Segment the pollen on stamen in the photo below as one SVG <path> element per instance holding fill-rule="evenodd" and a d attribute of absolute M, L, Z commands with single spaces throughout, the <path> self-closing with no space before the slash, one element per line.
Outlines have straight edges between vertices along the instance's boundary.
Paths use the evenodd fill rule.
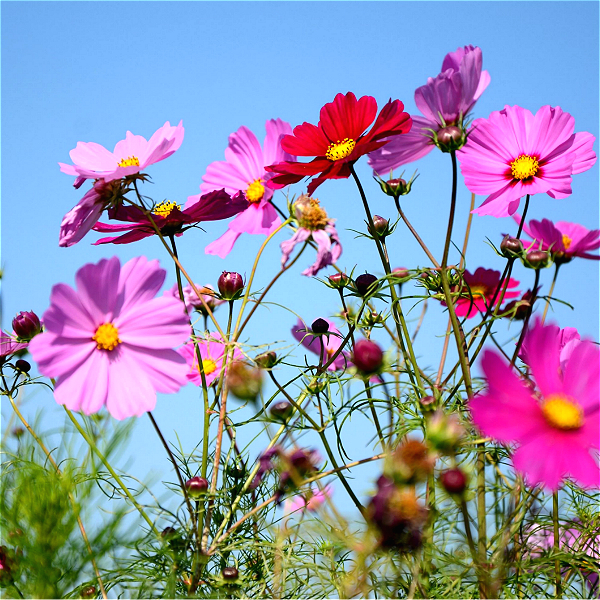
<path fill-rule="evenodd" d="M 123 158 L 118 164 L 119 167 L 140 166 L 139 160 L 136 156 L 128 156 L 127 158 Z"/>
<path fill-rule="evenodd" d="M 529 179 L 535 176 L 539 170 L 539 165 L 537 157 L 523 154 L 510 163 L 511 172 L 514 179 L 523 180 Z"/>
<path fill-rule="evenodd" d="M 181 210 L 181 206 L 173 201 L 163 201 L 156 205 L 152 212 L 156 215 L 163 217 L 167 217 L 174 209 Z"/>
<path fill-rule="evenodd" d="M 350 138 L 344 138 L 343 140 L 335 142 L 330 144 L 326 153 L 326 158 L 332 161 L 336 161 L 341 160 L 347 157 L 351 154 L 354 149 L 356 145 L 356 141 Z"/>
<path fill-rule="evenodd" d="M 583 425 L 584 419 L 583 411 L 580 405 L 571 397 L 561 394 L 554 394 L 549 396 L 543 401 L 542 408 L 543 415 L 549 424 L 558 429 L 565 430 L 574 430 L 578 429 Z"/>
<path fill-rule="evenodd" d="M 203 359 L 202 362 L 203 370 L 205 375 L 209 375 L 216 371 L 217 367 L 216 362 L 211 359 Z"/>
<path fill-rule="evenodd" d="M 261 201 L 265 193 L 265 189 L 261 179 L 256 179 L 250 183 L 245 191 L 245 195 L 247 200 L 252 203 L 257 203 Z"/>
<path fill-rule="evenodd" d="M 119 344 L 123 342 L 119 338 L 119 333 L 117 328 L 111 323 L 104 323 L 98 327 L 92 339 L 97 343 L 97 349 L 101 349 L 111 351 Z"/>
<path fill-rule="evenodd" d="M 570 246 L 572 243 L 572 239 L 568 236 L 564 234 L 562 236 L 562 242 L 565 250 L 568 250 Z"/>

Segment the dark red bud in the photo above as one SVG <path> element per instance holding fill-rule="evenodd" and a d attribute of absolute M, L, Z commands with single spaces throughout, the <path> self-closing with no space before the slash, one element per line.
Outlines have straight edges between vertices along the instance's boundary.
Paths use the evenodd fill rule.
<path fill-rule="evenodd" d="M 466 488 L 467 479 L 462 470 L 458 468 L 450 469 L 444 472 L 441 477 L 441 482 L 446 491 L 451 494 L 462 494 Z"/>
<path fill-rule="evenodd" d="M 359 371 L 364 374 L 369 374 L 376 373 L 381 367 L 383 363 L 383 352 L 377 343 L 371 340 L 363 339 L 355 344 L 352 361 Z"/>
<path fill-rule="evenodd" d="M 424 396 L 419 399 L 419 403 L 420 403 L 424 410 L 433 410 L 436 401 L 434 396 Z"/>
<path fill-rule="evenodd" d="M 523 251 L 523 244 L 519 239 L 506 235 L 500 245 L 500 248 L 504 256 L 510 257 L 520 253 Z"/>
<path fill-rule="evenodd" d="M 373 223 L 374 231 L 378 236 L 383 237 L 389 234 L 388 224 L 389 226 L 388 220 L 378 215 L 373 215 Z M 372 232 L 369 227 L 370 232 L 373 236 L 373 230 Z"/>
<path fill-rule="evenodd" d="M 83 588 L 80 593 L 81 597 L 85 599 L 89 598 L 93 598 L 97 596 L 97 590 L 95 586 L 91 585 Z"/>
<path fill-rule="evenodd" d="M 277 362 L 277 354 L 273 351 L 268 351 L 254 358 L 257 365 L 261 368 L 265 369 L 269 369 L 273 367 Z"/>
<path fill-rule="evenodd" d="M 328 280 L 332 287 L 337 289 L 341 289 L 347 286 L 351 279 L 344 273 L 336 273 L 328 277 Z"/>
<path fill-rule="evenodd" d="M 329 325 L 327 321 L 321 318 L 317 318 L 312 324 L 311 328 L 314 334 L 326 334 L 329 330 Z"/>
<path fill-rule="evenodd" d="M 218 289 L 223 299 L 228 300 L 234 300 L 239 298 L 244 287 L 244 283 L 241 275 L 236 272 L 228 272 L 224 271 L 218 279 Z"/>
<path fill-rule="evenodd" d="M 196 476 L 186 481 L 185 486 L 189 496 L 193 498 L 198 498 L 208 490 L 209 484 L 207 480 L 201 477 Z"/>
<path fill-rule="evenodd" d="M 276 419 L 285 422 L 291 415 L 293 411 L 293 406 L 287 401 L 283 400 L 275 403 L 271 405 L 270 412 L 271 416 Z"/>
<path fill-rule="evenodd" d="M 375 291 L 375 283 L 377 279 L 374 275 L 366 273 L 357 277 L 355 281 L 355 286 L 357 291 L 359 295 L 364 296 Z"/>
<path fill-rule="evenodd" d="M 462 139 L 463 133 L 459 127 L 455 126 L 448 126 L 440 130 L 437 135 L 438 142 L 443 145 L 447 145 L 453 142 L 455 143 L 460 141 Z"/>
<path fill-rule="evenodd" d="M 15 367 L 20 371 L 24 373 L 28 373 L 30 371 L 31 367 L 30 363 L 28 361 L 21 359 L 20 359 L 15 362 Z"/>
<path fill-rule="evenodd" d="M 222 575 L 225 580 L 236 580 L 239 576 L 239 572 L 237 568 L 233 567 L 225 567 L 222 571 Z"/>
<path fill-rule="evenodd" d="M 41 324 L 37 315 L 32 311 L 22 311 L 16 315 L 12 322 L 13 329 L 18 338 L 23 341 L 28 341 L 31 339 L 41 331 Z"/>
<path fill-rule="evenodd" d="M 536 268 L 545 267 L 548 263 L 550 256 L 548 252 L 539 250 L 535 250 L 527 253 L 526 260 L 529 266 Z"/>

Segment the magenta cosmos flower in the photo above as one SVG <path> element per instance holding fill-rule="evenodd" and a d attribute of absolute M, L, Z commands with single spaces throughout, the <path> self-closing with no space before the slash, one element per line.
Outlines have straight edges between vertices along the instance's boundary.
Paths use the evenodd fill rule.
<path fill-rule="evenodd" d="M 20 350 L 27 348 L 29 344 L 28 342 L 21 342 L 17 341 L 16 335 L 11 335 L 3 331 L 0 331 L 0 359 L 4 359 L 11 356 Z"/>
<path fill-rule="evenodd" d="M 596 155 L 592 149 L 595 137 L 587 132 L 574 133 L 575 119 L 559 107 L 542 106 L 534 116 L 529 110 L 516 106 L 506 106 L 503 110 L 491 113 L 489 119 L 476 119 L 468 134 L 467 144 L 457 153 L 466 185 L 472 193 L 488 196 L 481 206 L 474 210 L 475 214 L 502 217 L 515 213 L 522 197 L 546 192 L 550 197 L 561 199 L 571 195 L 571 175 L 583 172 L 592 167 L 596 160 Z"/>
<path fill-rule="evenodd" d="M 308 327 L 299 319 L 296 325 L 292 329 L 292 336 L 312 352 L 319 356 L 321 351 L 321 340 L 323 341 L 324 351 L 323 361 L 327 362 L 331 357 L 342 345 L 343 337 L 333 322 L 328 319 L 324 319 L 329 324 L 328 334 L 323 334 L 320 338 L 313 335 L 311 329 Z M 333 371 L 342 370 L 352 365 L 349 356 L 346 352 L 341 352 L 329 366 L 328 370 Z"/>
<path fill-rule="evenodd" d="M 464 284 L 461 290 L 461 295 L 455 301 L 455 311 L 457 316 L 471 318 L 485 312 L 490 308 L 492 301 L 494 306 L 499 303 L 501 295 L 501 291 L 496 294 L 501 278 L 501 272 L 480 267 L 472 274 L 468 271 L 464 271 L 463 276 Z M 511 289 L 518 286 L 519 282 L 511 278 L 508 283 L 503 299 L 507 300 L 516 298 L 520 295 L 520 291 Z M 443 301 L 442 305 L 447 305 Z"/>
<path fill-rule="evenodd" d="M 112 153 L 101 145 L 93 142 L 78 142 L 76 148 L 70 151 L 70 155 L 73 165 L 59 163 L 62 172 L 77 177 L 74 185 L 78 187 L 87 179 L 103 179 L 107 182 L 135 174 L 142 171 L 150 165 L 163 160 L 172 155 L 181 145 L 184 135 L 184 129 L 181 121 L 178 126 L 173 126 L 167 121 L 164 126 L 158 129 L 148 141 L 143 137 L 127 131 L 125 139 L 118 142 Z"/>
<path fill-rule="evenodd" d="M 229 144 L 225 152 L 225 161 L 214 162 L 208 167 L 200 187 L 202 194 L 223 188 L 231 195 L 242 191 L 249 203 L 248 207 L 229 223 L 227 232 L 206 247 L 205 252 L 223 258 L 229 254 L 239 236 L 243 233 L 268 235 L 281 224 L 280 220 L 275 209 L 270 202 L 274 191 L 265 185 L 273 175 L 265 171 L 266 166 L 283 161 L 294 161 L 295 157 L 282 150 L 280 143 L 283 136 L 291 133 L 291 125 L 279 119 L 266 121 L 266 135 L 262 149 L 253 132 L 243 126 L 229 136 Z"/>
<path fill-rule="evenodd" d="M 345 95 L 338 93 L 333 102 L 325 104 L 321 109 L 319 122 L 317 126 L 306 122 L 294 128 L 293 134 L 284 136 L 281 142 L 282 149 L 294 156 L 317 157 L 308 163 L 298 162 L 282 162 L 269 166 L 267 170 L 277 175 L 267 183 L 270 187 L 277 189 L 299 181 L 306 177 L 318 176 L 309 183 L 308 190 L 309 195 L 327 179 L 347 178 L 351 175 L 350 166 L 363 155 L 373 151 L 388 143 L 390 137 L 407 133 L 411 127 L 411 117 L 404 111 L 404 104 L 398 100 L 389 101 L 377 116 L 377 103 L 373 97 L 364 96 L 357 100 L 351 91 Z M 375 119 L 373 126 L 368 130 Z"/>
<path fill-rule="evenodd" d="M 89 414 L 97 412 L 105 405 L 113 417 L 120 419 L 140 415 L 155 408 L 156 392 L 173 393 L 186 383 L 186 363 L 173 348 L 185 342 L 190 333 L 189 322 L 180 302 L 168 296 L 155 297 L 164 282 L 166 271 L 160 268 L 157 260 L 149 261 L 144 257 L 134 258 L 121 267 L 119 259 L 115 257 L 81 267 L 75 276 L 76 290 L 65 284 L 55 285 L 52 290 L 50 307 L 43 315 L 45 331 L 30 342 L 30 351 L 43 375 L 57 379 L 54 395 L 57 402 L 70 409 Z"/>
<path fill-rule="evenodd" d="M 224 366 L 225 354 L 227 347 L 219 333 L 213 333 L 206 339 L 198 339 L 196 342 L 199 348 L 204 372 L 207 385 L 210 385 L 218 379 Z M 198 386 L 202 386 L 202 379 L 200 373 L 196 351 L 196 344 L 190 341 L 183 346 L 179 350 L 180 355 L 184 358 L 187 364 L 187 379 Z M 229 364 L 236 360 L 244 360 L 244 356 L 240 349 L 235 347 L 233 352 L 233 356 L 230 360 Z"/>
<path fill-rule="evenodd" d="M 480 48 L 469 45 L 447 54 L 442 65 L 441 73 L 434 78 L 428 78 L 427 84 L 415 90 L 415 104 L 424 116 L 412 116 L 413 124 L 412 129 L 406 135 L 392 137 L 388 144 L 369 155 L 369 164 L 376 174 L 384 175 L 401 165 L 418 160 L 430 152 L 435 145 L 434 138 L 445 127 L 458 127 L 462 129 L 464 119 L 470 112 L 478 99 L 490 83 L 490 77 L 487 71 L 482 71 L 482 53 Z"/>
<path fill-rule="evenodd" d="M 596 260 L 600 260 L 600 254 L 590 254 L 590 251 L 600 248 L 600 230 L 589 230 L 579 224 L 561 221 L 554 223 L 546 218 L 541 221 L 530 220 L 528 224 L 523 224 L 523 231 L 533 240 L 531 245 L 533 248 L 551 252 L 560 256 L 562 261 L 569 260 L 576 257 Z M 520 216 L 514 214 L 513 218 L 520 224 L 522 220 Z"/>
<path fill-rule="evenodd" d="M 282 267 L 286 264 L 293 250 L 296 245 L 305 243 L 312 239 L 317 245 L 317 255 L 315 263 L 301 273 L 306 276 L 314 276 L 322 269 L 336 262 L 342 253 L 342 249 L 337 232 L 334 225 L 335 220 L 329 219 L 327 213 L 320 205 L 319 200 L 303 194 L 294 204 L 294 210 L 298 225 L 298 229 L 290 239 L 281 243 L 282 257 Z"/>
<path fill-rule="evenodd" d="M 248 204 L 243 195 L 239 193 L 233 198 L 222 189 L 202 195 L 190 196 L 184 208 L 172 201 L 164 201 L 155 206 L 152 212 L 152 218 L 158 228 L 164 236 L 180 235 L 190 226 L 199 222 L 219 220 L 230 217 L 247 208 Z M 98 223 L 92 228 L 96 231 L 113 233 L 125 231 L 124 235 L 102 238 L 93 245 L 110 243 L 121 244 L 130 243 L 151 236 L 156 233 L 149 219 L 140 208 L 133 206 L 120 206 L 108 211 L 109 217 L 114 220 L 123 221 L 123 224 Z"/>
<path fill-rule="evenodd" d="M 499 354 L 488 349 L 485 353 L 481 364 L 489 387 L 485 393 L 474 397 L 469 404 L 474 422 L 484 435 L 490 436 L 501 443 L 516 443 L 518 447 L 513 456 L 513 463 L 516 470 L 524 474 L 530 485 L 542 484 L 553 491 L 558 489 L 562 480 L 569 476 L 584 487 L 600 488 L 600 468 L 591 453 L 599 448 L 600 374 L 600 350 L 595 344 L 585 341 L 578 344 L 564 366 L 564 370 L 560 369 L 561 354 L 558 327 L 544 326 L 539 323 L 528 332 L 526 339 L 528 362 L 538 388 L 533 392 L 515 373 Z"/>

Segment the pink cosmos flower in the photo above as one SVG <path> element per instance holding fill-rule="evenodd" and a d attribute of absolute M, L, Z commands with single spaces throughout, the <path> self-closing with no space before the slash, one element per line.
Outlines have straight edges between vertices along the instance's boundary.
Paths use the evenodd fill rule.
<path fill-rule="evenodd" d="M 225 152 L 226 160 L 214 162 L 208 167 L 200 188 L 203 193 L 224 188 L 226 192 L 232 195 L 242 191 L 249 203 L 248 208 L 231 221 L 225 234 L 207 246 L 205 250 L 206 254 L 213 254 L 225 258 L 230 252 L 239 236 L 243 233 L 268 235 L 279 226 L 281 222 L 274 207 L 270 202 L 274 192 L 265 184 L 274 174 L 266 172 L 265 166 L 284 161 L 295 161 L 295 157 L 282 150 L 280 143 L 283 136 L 292 132 L 291 125 L 279 119 L 266 121 L 266 135 L 262 149 L 253 132 L 243 126 L 229 136 L 229 144 Z"/>
<path fill-rule="evenodd" d="M 320 339 L 313 336 L 311 330 L 299 319 L 296 325 L 292 329 L 292 334 L 295 339 L 301 342 L 302 345 L 320 357 L 321 347 L 321 339 L 323 341 L 324 349 L 324 357 L 323 359 L 326 363 L 331 357 L 342 345 L 343 337 L 333 322 L 328 319 L 324 319 L 329 325 L 328 334 L 322 335 Z M 342 370 L 352 365 L 348 353 L 343 351 L 337 357 L 329 366 L 328 370 L 333 371 Z"/>
<path fill-rule="evenodd" d="M 164 201 L 157 205 L 152 212 L 152 218 L 157 226 L 165 236 L 175 235 L 179 236 L 191 225 L 201 222 L 218 220 L 228 218 L 247 208 L 248 203 L 241 193 L 232 198 L 223 189 L 202 195 L 190 196 L 183 209 L 173 201 Z M 154 235 L 155 231 L 148 218 L 141 209 L 135 206 L 126 206 L 122 205 L 108 211 L 110 219 L 123 221 L 123 224 L 98 223 L 92 228 L 99 232 L 127 232 L 120 236 L 108 237 L 96 241 L 94 245 L 110 243 L 119 244 L 130 243 Z"/>
<path fill-rule="evenodd" d="M 434 78 L 428 78 L 427 84 L 415 90 L 415 104 L 425 117 L 412 116 L 413 124 L 411 131 L 404 135 L 392 137 L 387 145 L 369 154 L 369 164 L 376 174 L 384 175 L 399 166 L 422 158 L 434 148 L 433 133 L 437 134 L 442 128 L 453 126 L 462 126 L 463 120 L 470 112 L 478 99 L 490 83 L 490 77 L 487 71 L 482 71 L 482 53 L 480 48 L 469 45 L 447 54 L 443 62 L 441 73 Z"/>
<path fill-rule="evenodd" d="M 596 161 L 596 155 L 592 149 L 595 137 L 588 132 L 574 133 L 575 122 L 573 117 L 558 107 L 542 106 L 534 116 L 529 110 L 516 106 L 505 106 L 504 110 L 492 112 L 489 119 L 476 119 L 468 134 L 467 144 L 457 152 L 466 186 L 475 194 L 488 196 L 481 206 L 474 210 L 475 214 L 502 217 L 513 214 L 518 208 L 521 197 L 546 192 L 551 197 L 561 199 L 570 196 L 572 175 L 587 171 Z"/>
<path fill-rule="evenodd" d="M 105 405 L 113 418 L 122 419 L 152 410 L 156 403 L 156 392 L 173 393 L 186 383 L 186 361 L 172 348 L 184 342 L 190 336 L 190 327 L 180 302 L 166 296 L 155 297 L 164 282 L 166 271 L 160 268 L 157 260 L 149 261 L 144 257 L 134 258 L 121 267 L 118 257 L 81 267 L 75 276 L 76 290 L 63 283 L 52 288 L 50 308 L 43 315 L 45 331 L 30 342 L 30 351 L 42 374 L 57 379 L 54 393 L 56 401 L 70 409 L 90 414 L 97 412 Z"/>
<path fill-rule="evenodd" d="M 600 230 L 588 230 L 580 224 L 560 221 L 556 223 L 544 218 L 542 221 L 530 220 L 528 224 L 523 224 L 523 231 L 533 240 L 532 247 L 561 255 L 563 261 L 578 257 L 596 260 L 600 260 L 600 255 L 588 253 L 591 251 L 600 248 Z M 516 222 L 520 224 L 522 220 L 519 215 L 512 215 Z"/>
<path fill-rule="evenodd" d="M 600 488 L 600 468 L 591 451 L 599 449 L 600 427 L 600 349 L 593 343 L 584 341 L 577 345 L 561 371 L 560 366 L 560 339 L 556 327 L 537 324 L 527 334 L 528 361 L 538 389 L 534 394 L 497 352 L 486 350 L 481 364 L 488 383 L 488 392 L 475 396 L 469 403 L 474 422 L 484 435 L 490 436 L 502 444 L 515 443 L 519 446 L 513 456 L 513 463 L 516 470 L 524 474 L 530 485 L 542 484 L 553 491 L 557 490 L 564 478 L 570 476 L 582 486 Z"/>
<path fill-rule="evenodd" d="M 212 333 L 209 338 L 203 340 L 198 338 L 197 343 L 199 348 L 207 385 L 210 385 L 219 378 L 224 365 L 226 346 L 219 333 Z M 178 350 L 179 354 L 184 358 L 187 364 L 187 379 L 198 386 L 202 386 L 202 380 L 199 369 L 195 345 L 193 342 L 188 342 Z M 244 354 L 235 346 L 231 362 L 237 360 L 244 360 Z"/>
<path fill-rule="evenodd" d="M 0 331 L 0 359 L 4 359 L 11 356 L 20 350 L 27 348 L 29 344 L 28 342 L 18 342 L 15 334 L 11 335 L 5 332 Z"/>
<path fill-rule="evenodd" d="M 472 274 L 468 271 L 464 271 L 463 278 L 464 284 L 461 290 L 461 296 L 455 300 L 455 308 L 457 316 L 471 318 L 487 311 L 495 294 L 494 306 L 500 301 L 501 292 L 496 293 L 501 277 L 501 272 L 480 267 Z M 511 278 L 507 285 L 507 289 L 504 295 L 504 300 L 516 298 L 520 295 L 520 291 L 511 289 L 518 286 L 519 282 Z M 447 305 L 443 301 L 442 305 Z"/>
<path fill-rule="evenodd" d="M 285 513 L 290 515 L 299 511 L 304 511 L 315 512 L 333 495 L 333 488 L 331 484 L 327 484 L 322 490 L 318 488 L 311 488 L 310 497 L 307 501 L 305 495 L 297 495 L 287 499 L 284 505 L 284 509 Z"/>
<path fill-rule="evenodd" d="M 150 165 L 163 160 L 172 155 L 181 145 L 184 135 L 184 129 L 181 121 L 178 126 L 173 126 L 167 121 L 164 126 L 158 129 L 148 141 L 143 137 L 127 131 L 125 140 L 118 141 L 112 153 L 99 144 L 92 142 L 78 142 L 76 148 L 70 151 L 70 157 L 74 165 L 59 163 L 62 172 L 76 176 L 75 187 L 79 187 L 86 179 L 103 179 L 107 182 L 125 177 L 142 171 Z"/>
<path fill-rule="evenodd" d="M 193 289 L 191 285 L 187 285 L 182 288 L 184 298 L 183 300 L 187 310 L 194 309 L 204 314 L 205 312 L 204 306 L 200 298 Z M 216 297 L 214 288 L 210 285 L 202 286 L 198 284 L 195 284 L 197 289 L 200 293 L 205 302 L 212 311 L 218 306 L 226 302 Z M 179 290 L 177 283 L 166 293 L 180 300 Z"/>
<path fill-rule="evenodd" d="M 312 239 L 317 245 L 317 255 L 315 263 L 301 273 L 306 276 L 314 276 L 322 269 L 336 262 L 342 253 L 342 249 L 337 232 L 334 225 L 335 220 L 329 219 L 325 210 L 321 208 L 318 199 L 302 194 L 294 204 L 294 208 L 299 227 L 290 239 L 281 243 L 282 257 L 282 267 L 286 264 L 295 246 L 306 242 Z"/>

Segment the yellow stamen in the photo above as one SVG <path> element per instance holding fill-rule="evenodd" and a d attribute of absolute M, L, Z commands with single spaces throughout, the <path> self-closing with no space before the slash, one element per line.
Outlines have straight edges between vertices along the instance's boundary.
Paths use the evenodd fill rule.
<path fill-rule="evenodd" d="M 523 154 L 510 163 L 512 175 L 515 179 L 522 180 L 529 179 L 536 175 L 539 169 L 539 164 L 537 158 L 533 156 Z"/>
<path fill-rule="evenodd" d="M 217 366 L 215 362 L 211 359 L 203 359 L 202 362 L 203 368 L 205 375 L 208 375 L 212 373 L 217 370 Z"/>
<path fill-rule="evenodd" d="M 572 239 L 566 235 L 564 233 L 562 236 L 562 242 L 565 249 L 567 251 L 572 243 Z"/>
<path fill-rule="evenodd" d="M 117 328 L 111 323 L 104 323 L 98 327 L 92 339 L 97 343 L 97 349 L 102 349 L 112 351 L 118 344 L 122 343 L 118 336 L 119 333 Z"/>
<path fill-rule="evenodd" d="M 248 185 L 248 187 L 245 192 L 246 199 L 252 203 L 257 203 L 261 201 L 264 195 L 265 189 L 263 184 L 260 179 L 256 179 Z"/>
<path fill-rule="evenodd" d="M 121 160 L 118 164 L 119 167 L 138 166 L 140 165 L 139 160 L 136 156 L 128 156 L 128 157 Z"/>
<path fill-rule="evenodd" d="M 339 141 L 330 144 L 328 149 L 326 153 L 326 158 L 332 161 L 335 161 L 343 159 L 347 157 L 351 154 L 354 149 L 356 145 L 356 141 L 350 138 L 345 138 L 341 141 L 337 140 Z"/>
<path fill-rule="evenodd" d="M 477 285 L 473 285 L 468 288 L 465 293 L 470 296 L 471 294 L 473 298 L 483 298 L 486 296 L 487 288 L 486 286 Z M 470 294 L 469 294 L 469 290 L 470 290 Z"/>
<path fill-rule="evenodd" d="M 542 412 L 549 424 L 558 429 L 565 430 L 573 430 L 578 429 L 583 425 L 584 419 L 583 411 L 580 405 L 571 397 L 561 394 L 554 394 L 547 397 L 542 404 Z"/>
<path fill-rule="evenodd" d="M 156 215 L 163 217 L 167 217 L 175 208 L 181 211 L 181 206 L 177 204 L 173 201 L 163 201 L 157 205 L 152 212 Z"/>
<path fill-rule="evenodd" d="M 312 231 L 325 228 L 329 222 L 327 212 L 321 207 L 318 199 L 302 194 L 294 205 L 296 216 L 301 227 Z"/>

